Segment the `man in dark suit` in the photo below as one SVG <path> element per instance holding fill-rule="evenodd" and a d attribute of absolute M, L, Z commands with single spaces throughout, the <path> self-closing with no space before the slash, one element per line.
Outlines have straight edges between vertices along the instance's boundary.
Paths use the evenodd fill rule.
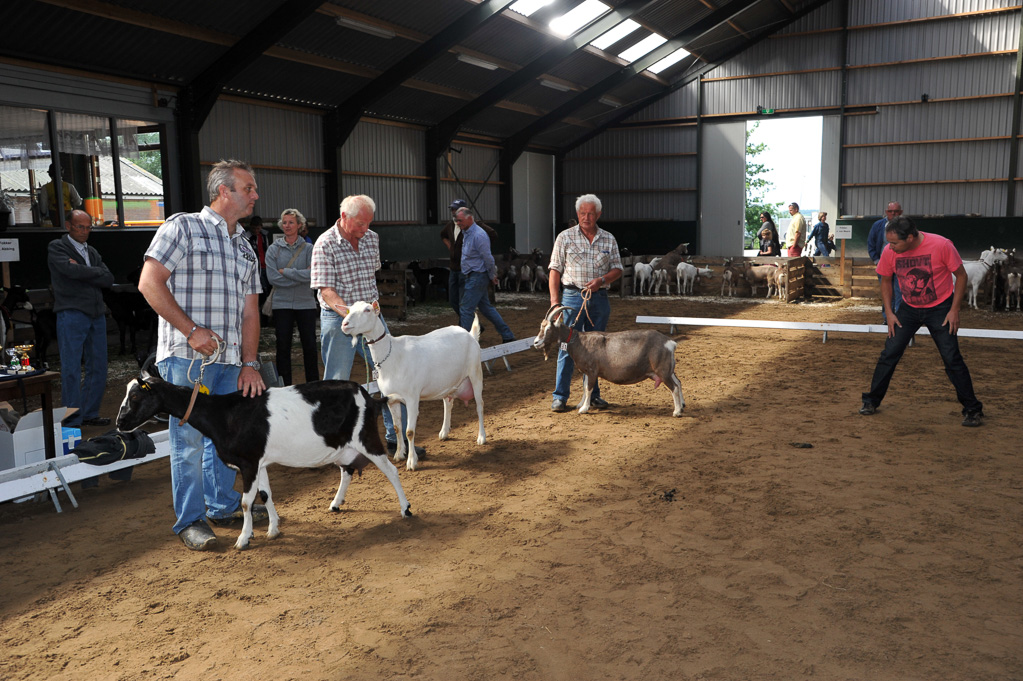
<path fill-rule="evenodd" d="M 86 244 L 92 228 L 92 218 L 82 210 L 70 211 L 65 224 L 68 234 L 49 243 L 48 256 L 57 322 L 57 334 L 61 365 L 62 402 L 65 407 L 78 407 L 79 411 L 64 421 L 64 425 L 71 427 L 110 425 L 110 419 L 99 417 L 99 410 L 105 387 L 107 372 L 107 355 L 106 310 L 101 289 L 112 286 L 115 279 L 95 248 Z M 82 369 L 83 360 L 85 370 L 83 383 Z"/>

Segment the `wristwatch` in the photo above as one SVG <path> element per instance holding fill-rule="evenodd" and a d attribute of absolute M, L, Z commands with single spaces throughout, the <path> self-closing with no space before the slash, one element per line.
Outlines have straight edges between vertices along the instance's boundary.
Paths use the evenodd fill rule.
<path fill-rule="evenodd" d="M 249 367 L 254 369 L 258 372 L 261 367 L 261 363 L 257 360 L 251 361 L 242 363 L 242 367 Z"/>

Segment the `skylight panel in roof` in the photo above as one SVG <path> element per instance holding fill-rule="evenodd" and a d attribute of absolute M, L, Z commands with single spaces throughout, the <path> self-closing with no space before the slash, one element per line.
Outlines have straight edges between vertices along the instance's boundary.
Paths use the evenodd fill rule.
<path fill-rule="evenodd" d="M 649 68 L 647 70 L 653 73 L 658 74 L 665 70 L 679 61 L 690 55 L 688 51 L 683 48 L 679 48 L 679 49 L 657 62 Z"/>
<path fill-rule="evenodd" d="M 611 9 L 608 5 L 598 0 L 586 0 L 565 14 L 552 20 L 548 26 L 557 34 L 566 37 L 573 34 L 580 28 Z"/>
<path fill-rule="evenodd" d="M 510 5 L 508 9 L 516 12 L 528 17 L 543 7 L 551 3 L 554 0 L 520 0 Z"/>
<path fill-rule="evenodd" d="M 627 19 L 589 43 L 594 47 L 603 50 L 624 38 L 640 27 L 638 23 L 630 19 Z"/>
<path fill-rule="evenodd" d="M 667 41 L 667 39 L 659 34 L 653 33 L 632 47 L 619 54 L 618 57 L 628 62 L 633 62 L 647 54 Z"/>

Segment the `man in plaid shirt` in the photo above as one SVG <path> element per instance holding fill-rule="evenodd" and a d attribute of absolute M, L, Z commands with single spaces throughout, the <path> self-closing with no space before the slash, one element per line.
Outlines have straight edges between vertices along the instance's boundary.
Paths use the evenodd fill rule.
<path fill-rule="evenodd" d="M 618 246 L 614 236 L 598 227 L 597 222 L 601 214 L 602 205 L 598 197 L 590 193 L 577 198 L 575 206 L 579 224 L 560 233 L 555 241 L 549 267 L 549 285 L 551 306 L 563 305 L 571 308 L 562 314 L 566 324 L 580 317 L 574 327 L 582 331 L 605 331 L 610 314 L 610 307 L 607 293 L 610 284 L 622 276 L 622 266 Z M 566 412 L 574 364 L 567 351 L 561 349 L 558 354 L 556 384 L 553 394 L 552 411 Z M 590 404 L 593 408 L 602 409 L 610 405 L 599 396 L 599 384 L 593 386 Z M 590 290 L 591 296 L 588 306 L 589 316 L 577 314 L 583 303 L 582 290 Z"/>
<path fill-rule="evenodd" d="M 191 387 L 198 376 L 198 366 L 187 376 L 193 358 L 215 354 L 220 340 L 225 347 L 217 362 L 207 367 L 202 379 L 212 395 L 240 391 L 250 398 L 261 394 L 265 388 L 258 363 L 260 285 L 257 259 L 237 222 L 251 214 L 259 194 L 251 167 L 240 161 L 222 161 L 214 165 L 206 181 L 211 204 L 198 213 L 172 215 L 157 231 L 146 253 L 138 288 L 159 316 L 157 364 L 161 376 L 170 383 Z M 171 419 L 169 430 L 173 504 L 177 520 L 173 529 L 190 550 L 211 550 L 218 541 L 207 523 L 233 524 L 242 518 L 240 494 L 233 488 L 236 473 L 220 460 L 211 441 L 189 425 L 179 426 L 177 419 Z M 253 520 L 267 519 L 265 508 L 254 505 Z"/>
<path fill-rule="evenodd" d="M 310 287 L 317 290 L 317 297 L 320 304 L 321 348 L 324 365 L 324 380 L 349 380 L 356 352 L 362 357 L 372 371 L 375 367 L 371 355 L 361 342 L 353 346 L 353 339 L 341 330 L 341 325 L 351 303 L 360 302 L 375 303 L 379 297 L 375 274 L 381 267 L 378 234 L 368 229 L 374 218 L 376 206 L 372 198 L 363 195 L 345 197 L 340 206 L 341 216 L 332 227 L 318 238 L 313 248 L 310 275 Z M 396 450 L 397 438 L 389 409 L 382 409 L 387 445 L 392 455 Z M 407 411 L 402 404 L 402 433 L 407 427 Z M 416 446 L 417 455 L 422 456 L 426 450 Z M 387 329 L 386 322 L 381 315 L 381 321 Z"/>

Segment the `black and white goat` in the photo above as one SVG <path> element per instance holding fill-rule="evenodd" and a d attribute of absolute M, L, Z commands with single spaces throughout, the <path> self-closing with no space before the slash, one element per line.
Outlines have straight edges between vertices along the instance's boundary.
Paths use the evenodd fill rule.
<path fill-rule="evenodd" d="M 258 491 L 263 491 L 269 518 L 268 540 L 279 535 L 279 518 L 271 496 L 266 467 L 273 463 L 294 467 L 312 468 L 332 464 L 341 467 L 342 481 L 328 510 L 339 511 L 353 474 L 373 462 L 393 485 L 399 499 L 401 515 L 406 518 L 412 514 L 395 468 L 380 437 L 377 422 L 381 407 L 388 399 L 374 400 L 358 382 L 329 380 L 267 390 L 259 397 L 247 397 L 239 393 L 224 395 L 198 395 L 188 423 L 212 440 L 222 461 L 242 475 L 244 524 L 234 548 L 247 549 L 253 533 L 252 507 Z M 188 406 L 193 389 L 174 385 L 144 371 L 139 378 L 130 382 L 116 420 L 118 430 L 133 431 L 161 411 L 182 419 Z"/>
<path fill-rule="evenodd" d="M 621 385 L 636 384 L 648 378 L 655 381 L 655 389 L 663 383 L 671 391 L 674 404 L 673 416 L 681 417 L 685 405 L 679 380 L 675 373 L 675 342 L 655 330 L 638 330 L 614 332 L 578 332 L 562 321 L 562 312 L 571 309 L 565 306 L 555 306 L 547 314 L 533 343 L 535 349 L 543 350 L 545 358 L 556 354 L 559 348 L 566 348 L 576 367 L 583 375 L 583 398 L 579 405 L 579 413 L 589 412 L 592 391 L 598 377 Z"/>

